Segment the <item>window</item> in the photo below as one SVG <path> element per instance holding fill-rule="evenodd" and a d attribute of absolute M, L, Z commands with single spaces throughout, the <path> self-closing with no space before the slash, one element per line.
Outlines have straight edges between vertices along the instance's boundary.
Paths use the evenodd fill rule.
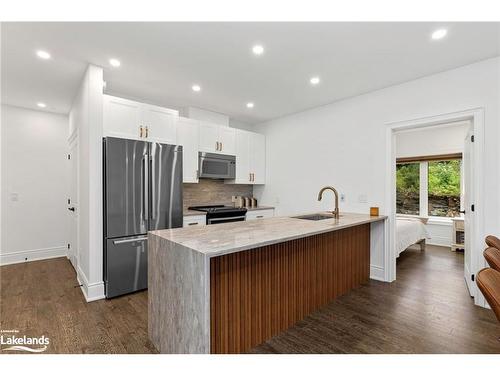
<path fill-rule="evenodd" d="M 460 216 L 460 184 L 461 160 L 448 160 L 446 161 L 432 161 L 428 162 L 428 216 L 453 217 Z"/>
<path fill-rule="evenodd" d="M 396 169 L 396 201 L 397 213 L 402 214 L 419 215 L 420 211 L 420 163 L 405 163 L 403 164 L 397 164 Z"/>
<path fill-rule="evenodd" d="M 399 214 L 438 217 L 455 217 L 460 216 L 461 196 L 461 154 L 451 154 L 446 158 L 437 156 L 433 157 L 399 159 L 396 168 L 396 212 Z"/>

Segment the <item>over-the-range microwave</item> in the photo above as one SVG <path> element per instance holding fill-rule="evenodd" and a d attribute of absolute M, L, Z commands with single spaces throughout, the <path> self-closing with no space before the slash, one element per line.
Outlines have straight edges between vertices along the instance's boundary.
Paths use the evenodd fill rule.
<path fill-rule="evenodd" d="M 236 170 L 236 160 L 235 156 L 203 152 L 199 152 L 199 178 L 226 179 L 234 179 Z"/>

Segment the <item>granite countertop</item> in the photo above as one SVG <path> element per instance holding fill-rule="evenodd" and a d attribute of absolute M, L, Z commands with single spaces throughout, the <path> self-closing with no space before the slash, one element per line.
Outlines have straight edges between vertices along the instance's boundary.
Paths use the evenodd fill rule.
<path fill-rule="evenodd" d="M 276 217 L 258 220 L 237 222 L 205 226 L 168 229 L 149 232 L 152 234 L 203 254 L 208 257 L 218 256 L 291 240 L 373 222 L 386 220 L 387 216 L 371 216 L 366 214 L 342 213 L 338 220 L 334 218 L 316 221 L 305 220 L 292 217 Z"/>

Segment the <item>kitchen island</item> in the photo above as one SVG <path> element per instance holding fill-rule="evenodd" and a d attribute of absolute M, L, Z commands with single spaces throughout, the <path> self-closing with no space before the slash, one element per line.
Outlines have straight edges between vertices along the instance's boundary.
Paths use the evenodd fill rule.
<path fill-rule="evenodd" d="M 370 251 L 385 246 L 385 217 L 345 213 L 339 218 L 314 221 L 290 217 L 277 217 L 247 222 L 238 222 L 200 227 L 181 228 L 149 232 L 148 242 L 148 285 L 149 291 L 148 328 L 150 340 L 161 353 L 242 353 L 279 333 L 335 298 L 368 281 L 370 274 Z"/>

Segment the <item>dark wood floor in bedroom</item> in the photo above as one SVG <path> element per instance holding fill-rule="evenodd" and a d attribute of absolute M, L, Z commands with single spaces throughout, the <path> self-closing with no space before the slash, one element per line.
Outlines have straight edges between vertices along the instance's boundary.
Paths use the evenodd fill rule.
<path fill-rule="evenodd" d="M 252 350 L 253 353 L 500 353 L 500 327 L 491 311 L 474 306 L 465 288 L 463 277 L 463 254 L 450 252 L 448 248 L 428 246 L 425 252 L 415 249 L 405 250 L 398 261 L 398 281 L 388 284 L 374 281 L 336 300 L 284 332 Z M 107 301 L 85 302 L 79 288 L 75 288 L 76 281 L 74 272 L 67 259 L 59 258 L 50 260 L 0 267 L 0 329 L 18 329 L 21 334 L 38 336 L 44 334 L 51 339 L 48 352 L 57 353 L 155 353 L 147 337 L 147 291 Z"/>

